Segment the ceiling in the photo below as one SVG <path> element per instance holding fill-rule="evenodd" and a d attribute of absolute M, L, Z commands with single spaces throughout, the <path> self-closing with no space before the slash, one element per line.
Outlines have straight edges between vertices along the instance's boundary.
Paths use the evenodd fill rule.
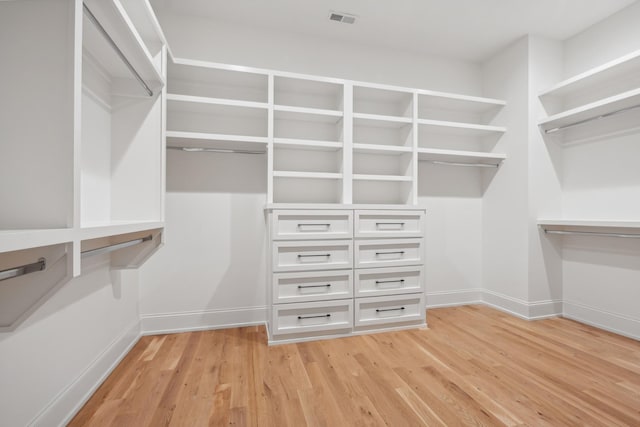
<path fill-rule="evenodd" d="M 379 46 L 470 61 L 481 61 L 526 34 L 531 34 L 564 40 L 636 1 L 632 0 L 322 0 L 153 0 L 153 4 L 171 13 L 202 16 L 227 23 L 320 37 L 337 41 Z M 329 11 L 347 12 L 358 16 L 354 25 L 328 21 Z"/>

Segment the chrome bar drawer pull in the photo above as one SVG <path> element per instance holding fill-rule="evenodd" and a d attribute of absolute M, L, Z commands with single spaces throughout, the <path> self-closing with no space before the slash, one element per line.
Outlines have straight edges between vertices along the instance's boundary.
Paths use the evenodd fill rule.
<path fill-rule="evenodd" d="M 306 316 L 297 316 L 298 320 L 308 319 L 319 318 L 330 318 L 331 316 L 331 314 L 326 314 L 324 315 Z"/>
<path fill-rule="evenodd" d="M 404 227 L 405 223 L 406 222 L 376 222 L 376 227 L 379 228 L 386 225 L 388 226 L 392 226 L 396 225 L 400 227 L 400 228 Z"/>
<path fill-rule="evenodd" d="M 401 283 L 401 284 L 405 282 L 405 280 L 404 279 L 401 279 L 397 280 L 376 280 L 375 283 L 377 284 L 394 283 Z"/>
<path fill-rule="evenodd" d="M 327 287 L 327 288 L 331 287 L 331 284 L 326 284 L 324 285 L 297 285 L 298 289 L 310 288 L 314 288 Z"/>
<path fill-rule="evenodd" d="M 398 311 L 405 310 L 405 307 L 400 307 L 398 308 L 380 309 L 376 309 L 376 311 L 377 313 L 381 312 Z"/>
<path fill-rule="evenodd" d="M 306 227 L 323 227 L 330 228 L 331 226 L 331 224 L 327 223 L 301 223 L 297 224 L 298 229 L 299 228 Z"/>
<path fill-rule="evenodd" d="M 329 257 L 332 255 L 330 254 L 298 254 L 297 256 L 298 258 L 315 257 Z"/>
<path fill-rule="evenodd" d="M 403 251 L 394 251 L 390 252 L 376 252 L 375 254 L 376 256 L 385 255 L 390 255 L 397 254 L 404 255 L 405 252 Z"/>

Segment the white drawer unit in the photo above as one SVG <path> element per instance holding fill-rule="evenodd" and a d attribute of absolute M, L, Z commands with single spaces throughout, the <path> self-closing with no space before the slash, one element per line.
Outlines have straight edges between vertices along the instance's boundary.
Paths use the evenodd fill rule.
<path fill-rule="evenodd" d="M 272 313 L 272 334 L 275 335 L 307 333 L 325 331 L 332 331 L 345 329 L 349 329 L 353 327 L 353 299 L 346 300 L 274 305 Z"/>
<path fill-rule="evenodd" d="M 324 239 L 340 239 L 351 238 L 353 234 L 353 211 L 298 211 L 276 210 L 272 215 L 272 240 L 301 240 Z"/>
<path fill-rule="evenodd" d="M 333 241 L 311 241 L 277 242 L 273 242 L 273 260 L 272 266 L 274 272 L 316 270 L 343 269 L 352 268 L 353 246 L 351 240 L 337 240 Z"/>
<path fill-rule="evenodd" d="M 281 273 L 274 273 L 273 278 L 273 304 L 284 303 L 344 299 L 353 297 L 353 270 L 333 270 L 331 271 L 309 272 Z"/>
<path fill-rule="evenodd" d="M 412 294 L 408 295 L 364 298 L 357 298 L 355 306 L 355 327 L 374 325 L 392 324 L 406 322 L 424 321 L 425 317 L 425 298 L 423 294 Z"/>
<path fill-rule="evenodd" d="M 424 211 L 385 211 L 355 210 L 355 229 L 354 234 L 356 238 L 375 238 L 394 237 L 398 238 L 411 237 L 423 237 L 425 228 Z"/>
<path fill-rule="evenodd" d="M 424 263 L 424 247 L 422 238 L 414 238 L 412 239 L 396 239 L 374 240 L 357 240 L 355 244 L 355 267 L 360 268 L 420 265 Z"/>
<path fill-rule="evenodd" d="M 369 269 L 357 269 L 355 272 L 354 292 L 356 297 L 364 297 L 424 292 L 423 280 L 424 281 L 423 266 L 412 266 L 410 267 L 375 268 Z"/>

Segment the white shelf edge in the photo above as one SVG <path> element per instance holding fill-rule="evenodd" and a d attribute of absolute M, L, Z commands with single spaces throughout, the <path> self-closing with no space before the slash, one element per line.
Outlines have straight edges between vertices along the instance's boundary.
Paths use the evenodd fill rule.
<path fill-rule="evenodd" d="M 38 247 L 69 243 L 73 243 L 74 232 L 74 228 L 63 228 L 59 229 L 36 229 L 14 230 L 4 230 L 0 231 L 0 253 L 29 249 Z"/>
<path fill-rule="evenodd" d="M 401 182 L 412 182 L 412 176 L 390 175 L 384 175 L 362 174 L 353 174 L 353 181 L 378 181 Z"/>
<path fill-rule="evenodd" d="M 167 101 L 202 104 L 229 106 L 263 109 L 268 109 L 268 104 L 266 103 L 251 101 L 247 101 L 231 99 L 203 97 L 201 96 L 184 95 L 172 93 L 168 93 L 166 97 Z"/>
<path fill-rule="evenodd" d="M 550 88 L 539 93 L 539 97 L 553 96 L 560 95 L 564 92 L 569 92 L 571 87 L 580 83 L 587 82 L 590 78 L 594 78 L 609 71 L 615 70 L 615 68 L 625 64 L 635 59 L 640 59 L 640 50 L 635 51 L 606 63 L 595 67 L 560 82 Z"/>
<path fill-rule="evenodd" d="M 193 139 L 207 141 L 220 141 L 243 142 L 252 142 L 266 145 L 268 142 L 268 137 L 250 136 L 227 134 L 205 133 L 182 131 L 173 131 L 167 130 L 166 135 L 167 139 L 171 138 L 182 139 Z"/>
<path fill-rule="evenodd" d="M 383 154 L 387 153 L 394 154 L 399 154 L 412 153 L 414 148 L 410 147 L 399 146 L 385 145 L 373 144 L 357 143 L 353 143 L 352 146 L 354 152 L 367 153 L 376 153 Z"/>
<path fill-rule="evenodd" d="M 339 118 L 344 116 L 344 112 L 337 110 L 332 110 L 313 108 L 282 105 L 274 105 L 274 111 L 279 112 L 286 112 L 302 114 L 313 115 L 326 116 L 335 117 Z"/>
<path fill-rule="evenodd" d="M 502 107 L 506 105 L 506 101 L 498 99 L 467 95 L 435 91 L 422 89 L 415 90 L 418 95 L 440 98 L 448 99 L 458 101 L 469 102 L 481 104 L 485 104 L 490 107 Z"/>
<path fill-rule="evenodd" d="M 164 228 L 164 221 L 124 221 L 122 222 L 115 222 L 104 224 L 89 224 L 81 226 L 79 236 L 80 240 L 87 240 L 137 232 Z"/>
<path fill-rule="evenodd" d="M 341 142 L 318 140 L 311 140 L 288 138 L 274 138 L 273 142 L 275 146 L 280 146 L 284 148 L 289 147 L 293 148 L 298 147 L 312 148 L 323 149 L 323 148 L 330 149 L 343 149 L 343 143 Z"/>
<path fill-rule="evenodd" d="M 368 120 L 385 122 L 389 122 L 407 124 L 411 124 L 414 120 L 410 117 L 393 116 L 363 113 L 359 113 L 353 112 L 353 118 L 356 119 Z"/>
<path fill-rule="evenodd" d="M 620 220 L 600 220 L 586 219 L 582 220 L 578 219 L 561 219 L 541 218 L 537 220 L 538 225 L 543 226 L 568 227 L 595 228 L 621 228 L 636 229 L 640 230 L 640 220 L 636 221 Z"/>
<path fill-rule="evenodd" d="M 285 171 L 273 171 L 273 176 L 280 178 L 290 178 L 313 179 L 333 179 L 337 180 L 343 178 L 343 175 L 340 173 L 312 172 L 307 172 Z"/>
<path fill-rule="evenodd" d="M 507 158 L 506 154 L 502 153 L 497 153 L 481 152 L 458 150 L 436 149 L 420 147 L 419 146 L 418 151 L 419 160 L 430 160 L 459 159 L 477 160 L 482 161 L 484 160 L 499 163 Z"/>
<path fill-rule="evenodd" d="M 396 210 L 419 211 L 426 212 L 426 209 L 417 205 L 397 204 L 356 204 L 326 203 L 269 203 L 264 206 L 264 210 L 287 209 L 304 210 L 308 209 L 317 210 L 339 210 L 348 209 L 355 210 L 359 209 L 376 210 Z"/>
<path fill-rule="evenodd" d="M 445 128 L 479 131 L 491 133 L 503 133 L 507 130 L 505 127 L 488 125 L 484 125 L 468 123 L 447 121 L 440 120 L 424 119 L 418 119 L 418 124 L 420 125 L 435 126 Z"/>
<path fill-rule="evenodd" d="M 628 91 L 580 106 L 551 116 L 539 121 L 538 125 L 545 130 L 560 126 L 565 126 L 569 124 L 573 121 L 577 122 L 591 117 L 596 118 L 601 115 L 614 111 L 619 108 L 627 102 L 635 99 L 634 103 L 640 103 L 640 87 L 632 90 Z"/>

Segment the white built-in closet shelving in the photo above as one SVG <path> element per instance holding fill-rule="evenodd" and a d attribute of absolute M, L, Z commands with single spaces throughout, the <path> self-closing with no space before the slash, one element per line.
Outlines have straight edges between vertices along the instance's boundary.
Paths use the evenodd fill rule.
<path fill-rule="evenodd" d="M 497 112 L 505 105 L 504 101 L 494 99 L 330 78 L 177 58 L 172 58 L 168 68 L 168 96 L 167 140 L 169 147 L 189 151 L 234 151 L 254 154 L 265 152 L 268 165 L 268 204 L 417 205 L 418 160 L 424 160 L 444 164 L 482 166 L 500 164 L 507 156 L 487 150 L 507 129 L 491 124 Z"/>
<path fill-rule="evenodd" d="M 588 135 L 601 133 L 598 127 L 606 129 L 605 136 L 608 132 L 614 134 L 622 130 L 637 129 L 637 115 L 625 119 L 624 115 L 636 113 L 640 107 L 640 51 L 636 51 L 564 80 L 539 94 L 542 104 L 550 114 L 538 122 L 543 133 L 559 135 L 558 142 L 572 142 L 575 138 L 571 132 L 578 131 L 580 127 L 586 126 Z M 640 237 L 640 221 L 617 220 L 613 218 L 588 219 L 590 214 L 585 211 L 585 218 L 552 218 L 538 219 L 538 225 L 547 233 L 568 234 L 597 235 L 617 237 Z M 618 116 L 624 120 L 607 123 L 614 116 Z"/>
<path fill-rule="evenodd" d="M 11 103 L 12 108 L 3 113 L 0 125 L 0 139 L 12 142 L 1 145 L 0 164 L 2 182 L 12 184 L 2 186 L 3 207 L 0 211 L 0 279 L 0 328 L 11 328 L 21 320 L 58 285 L 83 272 L 83 264 L 94 254 L 109 254 L 107 260 L 113 268 L 137 267 L 159 244 L 164 222 L 164 118 L 163 93 L 165 81 L 166 42 L 148 0 L 63 0 L 52 2 L 43 0 L 28 2 L 3 2 L 0 10 L 3 32 L 0 47 L 6 72 L 1 82 L 4 102 Z M 28 36 L 20 26 L 28 22 L 40 30 Z M 109 246 L 112 250 L 95 250 Z"/>

